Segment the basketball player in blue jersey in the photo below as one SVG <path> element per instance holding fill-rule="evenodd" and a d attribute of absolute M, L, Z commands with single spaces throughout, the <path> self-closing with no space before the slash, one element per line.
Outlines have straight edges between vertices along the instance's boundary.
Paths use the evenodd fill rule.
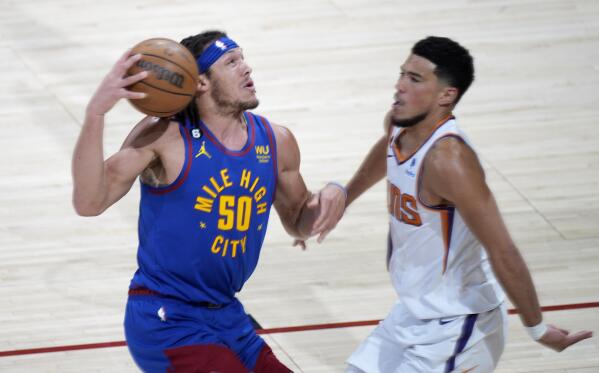
<path fill-rule="evenodd" d="M 392 106 L 385 120 L 385 132 L 371 150 L 347 186 L 349 204 L 387 174 L 390 228 L 388 266 L 399 300 L 388 315 L 348 359 L 348 373 L 433 372 L 443 373 L 456 372 L 486 373 L 493 371 L 504 348 L 507 316 L 504 301 L 504 290 L 518 310 L 523 323 L 533 339 L 550 348 L 559 351 L 592 335 L 588 330 L 572 334 L 562 329 L 544 324 L 534 285 L 526 265 L 505 226 L 493 196 L 486 183 L 483 169 L 475 152 L 464 133 L 460 130 L 452 111 L 473 80 L 474 70 L 472 58 L 466 49 L 448 38 L 428 37 L 415 44 L 409 56 L 402 66 Z"/>
<path fill-rule="evenodd" d="M 144 94 L 128 91 L 125 87 L 144 78 L 145 72 L 127 77 L 126 70 L 141 58 L 126 52 L 105 78 L 88 104 L 85 120 L 73 157 L 74 207 L 81 216 L 99 215 L 125 195 L 139 175 L 141 183 L 138 260 L 139 267 L 131 282 L 125 318 L 125 333 L 129 349 L 138 367 L 147 372 L 289 372 L 255 331 L 242 305 L 235 297 L 256 267 L 267 227 L 270 209 L 273 203 L 285 228 L 295 238 L 304 239 L 315 234 L 325 235 L 336 223 L 342 213 L 346 195 L 342 187 L 332 183 L 314 196 L 308 191 L 299 172 L 300 155 L 297 143 L 290 131 L 248 111 L 258 105 L 250 68 L 237 44 L 221 31 L 209 31 L 181 41 L 196 57 L 200 73 L 196 97 L 186 109 L 171 119 L 145 118 L 134 127 L 119 151 L 103 161 L 103 138 L 104 116 L 120 98 L 139 99 Z"/>

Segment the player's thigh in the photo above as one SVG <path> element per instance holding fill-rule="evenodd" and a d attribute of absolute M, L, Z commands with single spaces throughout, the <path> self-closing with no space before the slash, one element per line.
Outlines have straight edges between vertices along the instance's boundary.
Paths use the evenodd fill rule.
<path fill-rule="evenodd" d="M 507 336 L 507 312 L 504 304 L 501 307 L 489 313 L 481 315 L 481 319 L 475 331 L 483 336 L 479 338 L 474 338 L 473 344 L 465 348 L 463 352 L 455 356 L 455 366 L 450 367 L 455 372 L 460 372 L 467 371 L 472 373 L 487 372 L 492 372 L 496 367 L 505 347 Z"/>
<path fill-rule="evenodd" d="M 404 348 L 399 344 L 394 336 L 382 321 L 358 347 L 354 352 L 347 360 L 348 368 L 348 372 L 385 373 L 394 372 L 396 368 L 401 364 Z"/>
<path fill-rule="evenodd" d="M 440 373 L 468 371 L 473 373 L 492 372 L 496 365 L 503 351 L 506 337 L 505 333 L 507 318 L 504 308 L 501 307 L 488 312 L 476 315 L 469 315 L 458 318 L 451 322 L 446 324 L 431 325 L 428 332 L 432 335 L 443 336 L 434 343 L 426 344 L 418 344 L 406 349 L 402 363 L 397 372 L 421 372 Z"/>
<path fill-rule="evenodd" d="M 248 373 L 249 371 L 232 350 L 222 345 L 209 344 L 203 345 L 188 345 L 164 350 L 164 354 L 168 359 L 169 365 L 166 372 L 170 373 L 183 372 L 216 372 L 239 373 Z"/>

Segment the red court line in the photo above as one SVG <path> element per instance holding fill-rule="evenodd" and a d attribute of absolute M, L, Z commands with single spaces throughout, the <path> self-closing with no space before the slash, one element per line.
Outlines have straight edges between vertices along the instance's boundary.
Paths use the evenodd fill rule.
<path fill-rule="evenodd" d="M 86 344 L 49 347 L 6 351 L 0 351 L 0 357 L 23 355 L 45 353 L 71 351 L 77 350 L 94 349 L 114 347 L 121 347 L 126 346 L 126 341 L 109 342 Z M 352 327 L 376 325 L 380 320 L 369 320 L 361 321 L 318 324 L 285 327 L 261 329 L 256 330 L 258 334 L 273 334 L 317 330 Z M 582 303 L 547 306 L 541 307 L 543 312 L 569 310 L 591 308 L 599 308 L 599 302 L 589 302 L 587 303 Z M 515 309 L 509 309 L 508 314 L 516 314 L 519 312 Z"/>
<path fill-rule="evenodd" d="M 126 341 L 117 341 L 115 342 L 110 342 L 98 343 L 75 345 L 60 346 L 40 348 L 6 351 L 0 351 L 0 357 L 22 355 L 45 353 L 56 352 L 70 351 L 77 350 L 94 349 L 112 347 L 117 347 L 126 346 Z"/>

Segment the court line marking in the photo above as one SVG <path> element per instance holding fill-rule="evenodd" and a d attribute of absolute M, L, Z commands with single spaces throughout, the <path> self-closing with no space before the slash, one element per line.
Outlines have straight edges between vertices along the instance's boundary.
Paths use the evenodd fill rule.
<path fill-rule="evenodd" d="M 25 349 L 6 351 L 0 351 L 0 357 L 47 353 L 104 348 L 119 347 L 127 346 L 125 341 L 115 341 L 113 342 L 108 342 L 59 346 Z M 257 334 L 269 334 L 284 333 L 330 329 L 363 326 L 369 326 L 378 324 L 381 320 L 369 320 L 307 325 L 260 329 L 256 330 Z M 599 308 L 599 302 L 589 302 L 585 303 L 567 304 L 541 307 L 543 312 L 570 310 L 590 308 Z M 509 309 L 507 314 L 518 314 L 516 309 Z"/>

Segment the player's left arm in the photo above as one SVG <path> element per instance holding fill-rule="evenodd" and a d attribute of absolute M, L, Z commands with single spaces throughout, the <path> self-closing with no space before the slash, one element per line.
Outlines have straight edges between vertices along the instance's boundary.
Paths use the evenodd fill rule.
<path fill-rule="evenodd" d="M 424 183 L 433 196 L 439 196 L 444 202 L 454 204 L 466 224 L 486 249 L 494 271 L 510 299 L 519 311 L 523 324 L 527 327 L 538 325 L 543 321 L 537 295 L 530 273 L 524 260 L 509 234 L 492 193 L 485 180 L 484 171 L 476 155 L 470 147 L 459 139 L 451 137 L 440 141 L 430 150 L 424 165 Z M 538 341 L 550 348 L 559 351 L 581 340 L 593 335 L 588 331 L 571 334 L 564 330 L 549 325 L 547 330 Z"/>
<path fill-rule="evenodd" d="M 300 151 L 296 140 L 292 133 L 285 127 L 273 125 L 277 146 L 277 155 L 278 171 L 276 195 L 274 206 L 286 231 L 297 239 L 303 240 L 320 233 L 319 242 L 331 230 L 335 227 L 344 210 L 345 204 L 345 195 L 342 189 L 334 185 L 328 185 L 315 195 L 308 190 L 300 173 Z"/>

